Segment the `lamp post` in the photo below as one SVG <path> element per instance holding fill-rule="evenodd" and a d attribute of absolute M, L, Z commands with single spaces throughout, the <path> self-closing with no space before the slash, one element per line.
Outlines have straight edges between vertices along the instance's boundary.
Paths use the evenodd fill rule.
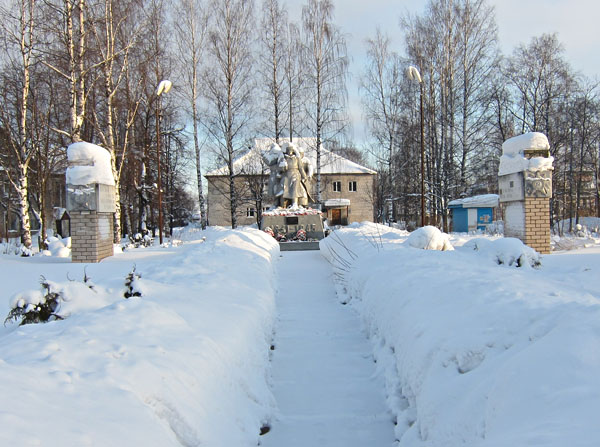
<path fill-rule="evenodd" d="M 160 101 L 162 93 L 168 93 L 172 85 L 171 81 L 167 80 L 161 80 L 156 91 L 157 100 L 156 103 L 156 139 L 157 161 L 157 176 L 159 223 L 159 239 L 161 246 L 163 243 L 163 224 L 162 201 L 162 189 L 161 166 L 161 151 L 160 128 Z"/>
<path fill-rule="evenodd" d="M 425 159 L 424 140 L 424 122 L 423 99 L 423 82 L 419 70 L 413 66 L 409 66 L 407 70 L 407 75 L 410 80 L 415 80 L 419 83 L 420 89 L 420 122 L 421 144 L 420 171 L 421 169 L 421 227 L 425 226 L 425 168 L 424 157 Z"/>

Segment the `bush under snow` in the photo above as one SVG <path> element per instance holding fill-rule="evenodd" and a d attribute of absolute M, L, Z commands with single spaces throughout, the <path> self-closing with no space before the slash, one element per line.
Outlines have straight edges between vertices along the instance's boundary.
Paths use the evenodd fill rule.
<path fill-rule="evenodd" d="M 530 247 L 524 244 L 521 240 L 514 238 L 503 238 L 492 240 L 481 238 L 477 238 L 469 241 L 463 245 L 463 249 L 470 249 L 476 251 L 481 255 L 500 265 L 520 267 L 539 267 L 541 264 L 541 255 Z"/>
<path fill-rule="evenodd" d="M 427 250 L 440 250 L 445 251 L 454 249 L 449 239 L 449 235 L 441 232 L 438 228 L 431 226 L 424 226 L 412 232 L 405 242 L 412 247 Z"/>

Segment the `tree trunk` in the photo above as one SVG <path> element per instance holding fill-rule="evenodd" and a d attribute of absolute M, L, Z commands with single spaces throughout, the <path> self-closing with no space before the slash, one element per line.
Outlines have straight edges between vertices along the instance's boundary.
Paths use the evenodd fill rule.
<path fill-rule="evenodd" d="M 18 169 L 18 182 L 17 195 L 19 219 L 20 223 L 21 242 L 27 250 L 32 248 L 32 241 L 29 214 L 28 191 L 28 180 L 27 176 L 28 172 L 28 167 L 24 164 L 19 164 Z"/>

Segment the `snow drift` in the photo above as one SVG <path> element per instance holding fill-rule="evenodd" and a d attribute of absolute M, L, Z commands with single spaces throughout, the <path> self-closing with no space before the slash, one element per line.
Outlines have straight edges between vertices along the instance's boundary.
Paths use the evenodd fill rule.
<path fill-rule="evenodd" d="M 322 252 L 336 268 L 341 278 L 339 292 L 361 315 L 373 344 L 379 369 L 386 376 L 388 403 L 397 419 L 396 433 L 400 446 L 418 447 L 538 445 L 562 447 L 567 445 L 594 446 L 600 444 L 600 425 L 596 422 L 600 409 L 600 287 L 597 281 L 600 270 L 600 250 L 583 255 L 568 254 L 545 256 L 540 269 L 516 268 L 508 262 L 498 263 L 497 258 L 509 259 L 519 253 L 532 255 L 513 241 L 473 245 L 458 247 L 453 251 L 415 250 L 400 242 L 404 235 L 370 224 L 339 230 L 321 242 Z"/>
<path fill-rule="evenodd" d="M 279 252 L 276 242 L 258 230 L 237 230 L 211 229 L 196 234 L 196 239 L 178 247 L 132 250 L 87 267 L 85 272 L 95 284 L 93 291 L 81 282 L 84 266 L 70 264 L 59 258 L 39 257 L 27 259 L 5 256 L 0 259 L 6 297 L 37 286 L 39 274 L 43 273 L 67 298 L 59 311 L 65 320 L 19 327 L 15 325 L 0 326 L 0 382 L 3 388 L 0 408 L 0 445 L 96 446 L 257 446 L 260 428 L 272 414 L 273 399 L 267 383 L 269 350 L 274 322 L 274 289 L 272 259 Z M 133 265 L 142 276 L 136 288 L 144 292 L 142 297 L 123 298 L 124 282 Z M 14 295 L 14 300 L 35 298 L 35 294 Z M 8 300 L 0 309 L 8 314 Z"/>

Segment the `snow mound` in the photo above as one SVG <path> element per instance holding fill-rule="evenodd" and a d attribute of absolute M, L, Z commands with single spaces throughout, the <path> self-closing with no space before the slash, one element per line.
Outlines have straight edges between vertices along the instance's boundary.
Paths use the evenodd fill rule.
<path fill-rule="evenodd" d="M 427 250 L 442 250 L 440 251 L 454 250 L 453 246 L 451 245 L 449 235 L 441 232 L 440 230 L 432 226 L 426 226 L 416 230 L 410 234 L 406 241 L 406 243 L 412 247 Z"/>
<path fill-rule="evenodd" d="M 66 171 L 66 180 L 68 184 L 77 185 L 87 185 L 95 183 L 109 185 L 115 185 L 112 169 L 110 153 L 103 148 L 94 144 L 85 142 L 78 142 L 70 145 L 67 149 L 67 155 L 69 166 Z"/>
<path fill-rule="evenodd" d="M 55 257 L 62 258 L 67 258 L 71 256 L 71 237 L 64 238 L 60 238 L 55 236 L 51 236 L 47 238 L 48 248 L 42 252 L 42 255 Z"/>
<path fill-rule="evenodd" d="M 505 141 L 502 146 L 502 155 L 500 158 L 499 175 L 506 175 L 518 172 L 528 171 L 553 170 L 552 165 L 554 160 L 552 156 L 546 157 L 540 157 L 524 158 L 524 150 L 549 150 L 550 146 L 547 138 L 544 134 L 537 132 L 531 132 L 511 138 Z"/>
<path fill-rule="evenodd" d="M 543 133 L 537 132 L 530 132 L 510 138 L 502 144 L 502 153 L 505 155 L 517 155 L 522 154 L 524 150 L 532 149 L 543 150 L 548 150 L 550 147 L 547 137 Z"/>
<path fill-rule="evenodd" d="M 463 245 L 463 249 L 470 249 L 479 252 L 483 257 L 487 258 L 500 265 L 520 267 L 539 267 L 541 264 L 541 255 L 533 249 L 525 244 L 520 240 L 516 238 L 501 238 L 496 240 L 492 240 L 481 238 L 471 240 Z"/>

